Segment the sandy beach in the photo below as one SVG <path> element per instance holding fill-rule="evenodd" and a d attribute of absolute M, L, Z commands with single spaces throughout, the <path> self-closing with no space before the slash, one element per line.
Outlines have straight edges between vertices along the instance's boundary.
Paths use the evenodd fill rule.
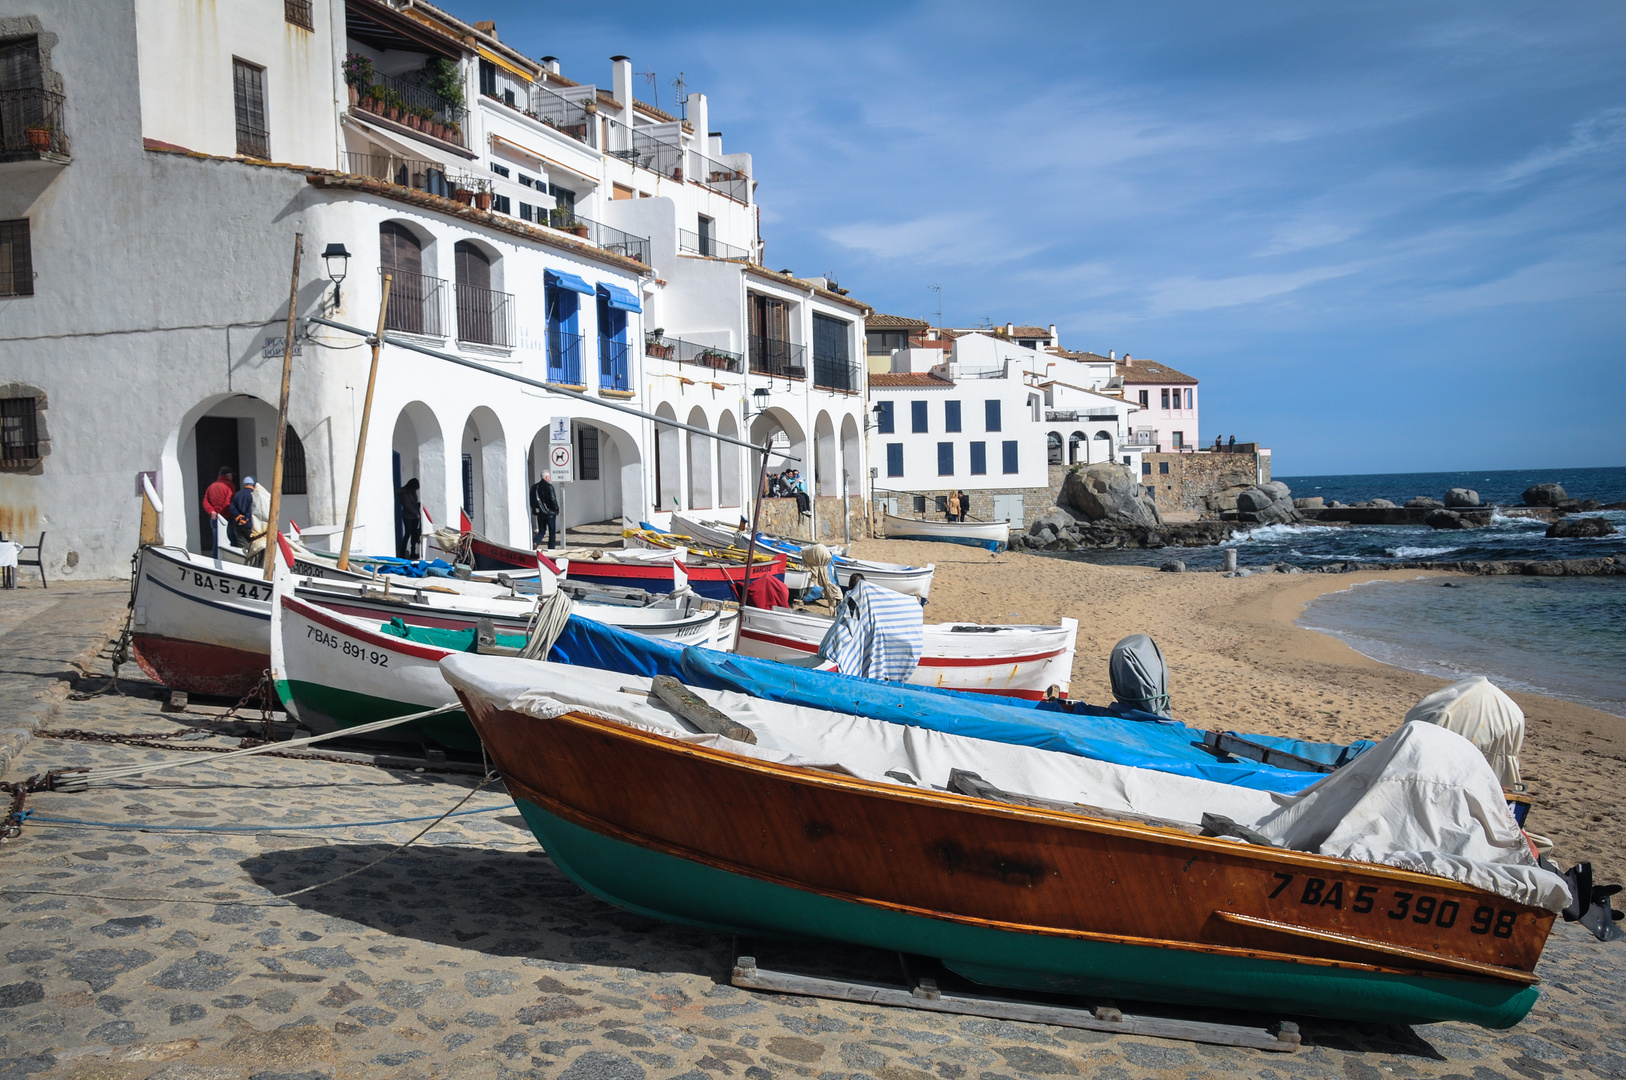
<path fill-rule="evenodd" d="M 1169 664 L 1175 717 L 1195 727 L 1221 727 L 1324 740 L 1381 739 L 1390 733 L 1417 699 L 1447 684 L 1445 680 L 1404 670 L 1367 658 L 1333 637 L 1294 625 L 1304 606 L 1316 597 L 1369 581 L 1416 579 L 1418 571 L 1294 575 L 1266 574 L 1230 580 L 1216 573 L 1165 574 L 1142 567 L 1109 567 L 1015 552 L 993 555 L 980 549 L 902 541 L 861 541 L 853 546 L 860 557 L 937 566 L 927 620 L 1054 622 L 1069 615 L 1080 622 L 1071 696 L 1098 703 L 1111 702 L 1106 659 L 1114 643 L 1130 633 L 1147 632 L 1159 643 Z M 1626 813 L 1612 793 L 1626 788 L 1626 719 L 1551 697 L 1514 692 L 1528 720 L 1522 772 L 1534 802 L 1529 828 L 1555 841 L 1554 860 L 1566 867 L 1579 860 L 1593 860 L 1601 880 L 1614 880 L 1626 870 Z"/>

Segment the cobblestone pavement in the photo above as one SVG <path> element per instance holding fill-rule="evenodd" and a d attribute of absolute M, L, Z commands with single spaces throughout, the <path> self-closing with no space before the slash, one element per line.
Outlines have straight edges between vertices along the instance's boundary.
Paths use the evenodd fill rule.
<path fill-rule="evenodd" d="M 263 757 L 224 764 L 198 752 L 199 765 L 82 792 L 32 795 L 35 821 L 0 851 L 0 1079 L 306 1080 L 330 1077 L 559 1077 L 565 1080 L 644 1080 L 777 1077 L 972 1080 L 1063 1077 L 1464 1078 L 1626 1077 L 1626 949 L 1602 946 L 1573 926 L 1558 926 L 1542 963 L 1544 998 L 1522 1025 L 1503 1033 L 1447 1023 L 1411 1028 L 1305 1022 L 1306 1047 L 1294 1056 L 741 991 L 727 984 L 731 939 L 622 912 L 582 892 L 550 863 L 501 792 L 488 788 L 408 850 L 342 881 L 283 901 L 281 896 L 365 866 L 408 839 L 429 821 L 327 829 L 323 825 L 442 815 L 478 783 L 469 777 Z M 149 684 L 131 681 L 126 695 L 60 701 L 45 728 L 173 734 L 221 712 L 214 706 L 164 713 Z M 26 745 L 8 780 L 56 767 L 174 759 L 178 752 L 40 736 Z M 888 978 L 896 967 L 886 955 L 781 945 L 768 959 L 790 968 L 849 964 Z M 191 745 L 229 745 L 233 739 L 195 735 Z"/>

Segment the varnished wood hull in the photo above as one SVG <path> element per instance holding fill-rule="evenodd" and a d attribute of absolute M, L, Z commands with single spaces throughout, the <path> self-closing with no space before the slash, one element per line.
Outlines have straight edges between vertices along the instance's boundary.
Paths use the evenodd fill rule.
<path fill-rule="evenodd" d="M 536 835 L 560 866 L 584 887 L 613 903 L 655 916 L 731 932 L 822 938 L 936 956 L 953 969 L 992 985 L 1271 1010 L 1382 1022 L 1466 1021 L 1499 1028 L 1517 1023 L 1537 999 L 1531 975 L 1554 916 L 1448 880 L 1376 865 L 1195 837 L 1183 832 L 1025 808 L 766 763 L 572 714 L 548 720 L 500 710 L 460 690 L 471 718 Z"/>

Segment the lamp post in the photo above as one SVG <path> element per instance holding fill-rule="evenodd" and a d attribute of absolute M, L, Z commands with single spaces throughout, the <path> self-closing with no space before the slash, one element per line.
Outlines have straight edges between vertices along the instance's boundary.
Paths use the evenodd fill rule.
<path fill-rule="evenodd" d="M 326 247 L 322 255 L 327 273 L 335 286 L 334 306 L 336 310 L 340 305 L 340 287 L 347 274 L 350 253 L 342 243 L 330 243 Z"/>

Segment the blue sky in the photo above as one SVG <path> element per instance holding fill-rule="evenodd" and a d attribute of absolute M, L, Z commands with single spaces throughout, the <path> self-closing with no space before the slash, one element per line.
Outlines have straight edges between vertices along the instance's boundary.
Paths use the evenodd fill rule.
<path fill-rule="evenodd" d="M 1202 380 L 1202 432 L 1273 446 L 1278 474 L 1626 465 L 1626 3 L 1281 3 L 1090 5 L 711 4 L 593 8 L 460 0 L 447 6 L 463 19 L 496 19 L 502 39 L 534 57 L 557 54 L 570 78 L 609 86 L 609 55 L 632 56 L 640 97 L 671 109 L 676 75 L 705 94 L 728 151 L 753 153 L 769 264 L 807 275 L 829 272 L 878 311 L 934 318 L 938 284 L 947 324 L 1057 322 L 1064 346 L 1158 358 Z"/>

